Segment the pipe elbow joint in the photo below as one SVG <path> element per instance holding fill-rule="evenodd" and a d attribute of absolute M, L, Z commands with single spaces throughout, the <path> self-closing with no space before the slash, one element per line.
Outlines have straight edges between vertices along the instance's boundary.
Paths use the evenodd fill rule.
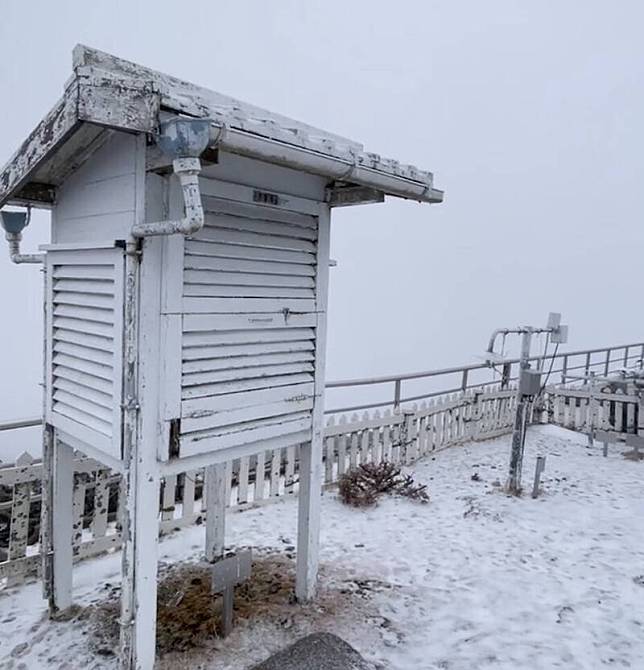
<path fill-rule="evenodd" d="M 196 158 L 178 158 L 173 161 L 173 169 L 180 182 L 184 203 L 184 217 L 180 220 L 138 224 L 132 228 L 132 235 L 138 238 L 150 236 L 179 234 L 190 236 L 201 230 L 205 222 L 205 216 L 202 203 L 199 182 L 199 176 L 201 169 L 200 159 Z"/>

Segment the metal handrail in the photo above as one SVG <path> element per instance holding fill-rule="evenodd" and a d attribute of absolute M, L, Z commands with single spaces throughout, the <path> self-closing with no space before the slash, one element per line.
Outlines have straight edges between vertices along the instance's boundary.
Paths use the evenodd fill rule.
<path fill-rule="evenodd" d="M 503 359 L 504 374 L 502 379 L 469 383 L 469 373 L 473 371 L 497 368 L 487 363 L 479 363 L 433 370 L 365 378 L 332 381 L 325 384 L 326 389 L 372 386 L 390 383 L 394 384 L 393 399 L 366 403 L 357 405 L 327 409 L 325 414 L 333 414 L 385 407 L 399 408 L 402 403 L 428 399 L 470 389 L 479 389 L 501 383 L 506 385 L 518 378 L 510 373 L 512 366 L 520 362 L 519 358 Z M 603 366 L 604 373 L 608 374 L 611 363 L 621 363 L 626 367 L 630 361 L 644 361 L 644 341 L 622 345 L 562 352 L 552 356 L 537 355 L 530 357 L 529 361 L 562 360 L 562 365 L 549 371 L 551 375 L 561 374 L 564 379 L 571 371 L 584 370 L 587 374 L 592 367 Z M 421 379 L 427 379 L 454 374 L 461 374 L 461 381 L 458 386 L 407 397 L 402 396 L 402 385 L 405 381 Z M 41 425 L 42 420 L 39 416 L 20 420 L 0 421 L 0 432 Z M 585 355 L 585 360 L 583 364 L 568 365 L 569 359 Z M 604 360 L 591 362 L 592 354 L 605 353 Z M 619 351 L 624 353 L 614 358 L 612 354 Z"/>

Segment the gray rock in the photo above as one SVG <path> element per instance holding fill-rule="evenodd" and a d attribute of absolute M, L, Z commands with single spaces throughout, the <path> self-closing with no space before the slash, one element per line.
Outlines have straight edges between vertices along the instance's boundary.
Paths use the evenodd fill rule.
<path fill-rule="evenodd" d="M 258 665 L 254 666 L 251 670 L 372 670 L 372 666 L 368 664 L 356 650 L 339 637 L 329 633 L 315 633 L 302 638 L 292 645 L 278 652 Z"/>

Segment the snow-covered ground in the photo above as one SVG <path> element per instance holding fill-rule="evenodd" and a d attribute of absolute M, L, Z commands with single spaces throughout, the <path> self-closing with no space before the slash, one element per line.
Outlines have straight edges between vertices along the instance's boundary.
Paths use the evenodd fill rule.
<path fill-rule="evenodd" d="M 322 606 L 305 608 L 292 604 L 278 614 L 241 622 L 230 637 L 189 661 L 184 657 L 163 663 L 162 667 L 243 669 L 306 632 L 319 628 L 338 633 L 380 668 L 461 670 L 644 667 L 644 462 L 625 461 L 616 447 L 607 459 L 601 456 L 601 447 L 587 448 L 583 437 L 550 426 L 529 431 L 523 484 L 530 486 L 536 455 L 548 456 L 541 498 L 507 498 L 494 483 L 504 480 L 510 438 L 449 449 L 414 466 L 416 478 L 428 484 L 432 501 L 427 506 L 405 500 L 385 500 L 371 510 L 346 509 L 332 491 L 324 494 L 322 521 Z M 42 668 L 115 668 L 115 661 L 88 652 L 88 624 L 82 620 L 69 623 L 47 622 L 39 585 L 34 583 L 0 594 L 0 668 L 38 670 Z M 229 516 L 228 539 L 232 546 L 250 545 L 287 553 L 296 532 L 296 502 L 292 499 Z M 83 562 L 75 570 L 75 592 L 77 603 L 85 605 L 103 597 L 106 583 L 116 582 L 120 557 L 113 555 Z M 203 544 L 203 527 L 195 527 L 165 539 L 161 545 L 162 561 L 197 558 Z M 327 602 L 335 596 L 345 600 L 334 609 Z"/>

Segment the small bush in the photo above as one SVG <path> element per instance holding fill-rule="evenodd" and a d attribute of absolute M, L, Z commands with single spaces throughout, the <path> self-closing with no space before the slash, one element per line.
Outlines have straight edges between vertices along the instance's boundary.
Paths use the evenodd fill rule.
<path fill-rule="evenodd" d="M 375 504 L 380 496 L 384 494 L 405 497 L 424 503 L 430 502 L 426 485 L 416 484 L 412 476 L 403 474 L 399 466 L 389 462 L 383 462 L 379 464 L 363 464 L 342 476 L 339 481 L 339 491 L 341 499 L 345 504 L 356 507 L 367 507 Z"/>

